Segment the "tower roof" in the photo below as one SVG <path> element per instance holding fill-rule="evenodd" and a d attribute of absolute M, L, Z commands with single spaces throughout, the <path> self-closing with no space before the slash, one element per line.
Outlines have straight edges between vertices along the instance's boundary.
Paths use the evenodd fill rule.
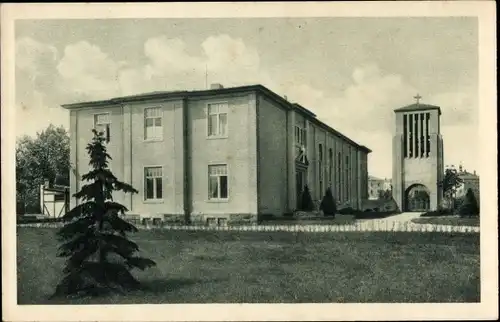
<path fill-rule="evenodd" d="M 395 109 L 394 112 L 400 112 L 417 111 L 434 110 L 438 110 L 440 116 L 441 114 L 441 110 L 439 106 L 432 105 L 428 104 L 416 103 L 414 103 L 410 105 Z"/>

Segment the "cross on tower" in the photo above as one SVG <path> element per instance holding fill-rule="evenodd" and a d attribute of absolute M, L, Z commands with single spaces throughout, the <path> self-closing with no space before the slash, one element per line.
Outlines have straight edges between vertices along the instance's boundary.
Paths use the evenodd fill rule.
<path fill-rule="evenodd" d="M 418 94 L 417 95 L 413 97 L 416 99 L 416 103 L 419 104 L 419 102 L 422 97 Z"/>

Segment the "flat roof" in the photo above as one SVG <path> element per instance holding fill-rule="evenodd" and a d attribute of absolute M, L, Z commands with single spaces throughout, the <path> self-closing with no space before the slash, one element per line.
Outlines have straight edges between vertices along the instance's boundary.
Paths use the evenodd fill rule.
<path fill-rule="evenodd" d="M 189 91 L 185 90 L 179 91 L 157 91 L 127 96 L 117 97 L 105 100 L 81 102 L 61 105 L 63 108 L 71 110 L 83 108 L 96 107 L 102 107 L 121 104 L 159 99 L 173 98 L 177 98 L 181 99 L 195 97 L 223 94 L 230 94 L 248 91 L 253 91 L 258 92 L 270 98 L 281 105 L 289 109 L 293 109 L 302 114 L 308 117 L 321 127 L 341 138 L 347 142 L 368 153 L 373 151 L 363 145 L 357 143 L 325 123 L 316 118 L 316 114 L 299 104 L 290 102 L 279 95 L 260 84 L 255 85 L 250 85 L 234 87 L 200 90 L 195 90 Z"/>
<path fill-rule="evenodd" d="M 395 109 L 394 112 L 399 112 L 416 111 L 433 110 L 437 110 L 439 111 L 439 115 L 441 115 L 441 110 L 439 106 L 432 105 L 428 104 L 415 103 L 399 108 Z"/>

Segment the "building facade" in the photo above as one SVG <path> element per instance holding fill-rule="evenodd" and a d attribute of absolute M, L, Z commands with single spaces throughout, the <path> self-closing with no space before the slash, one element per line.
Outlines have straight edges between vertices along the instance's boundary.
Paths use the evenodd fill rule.
<path fill-rule="evenodd" d="M 91 129 L 109 129 L 108 153 L 113 157 L 110 167 L 117 177 L 135 187 L 140 193 L 132 195 L 117 195 L 116 198 L 125 204 L 131 213 L 146 218 L 165 220 L 180 218 L 196 221 L 255 221 L 258 214 L 281 215 L 296 209 L 301 190 L 307 183 L 314 201 L 320 201 L 327 187 L 332 187 L 334 195 L 340 202 L 347 202 L 359 209 L 362 200 L 367 198 L 367 156 L 370 150 L 356 143 L 317 119 L 314 114 L 300 105 L 289 102 L 261 85 L 225 88 L 215 83 L 209 90 L 168 92 L 157 92 L 98 101 L 63 105 L 70 113 L 71 162 L 72 166 L 71 193 L 78 191 L 82 186 L 81 175 L 88 171 L 88 157 L 85 148 L 92 136 Z M 72 207 L 79 201 L 71 199 Z"/>
<path fill-rule="evenodd" d="M 421 211 L 436 210 L 441 203 L 442 195 L 442 190 L 439 185 L 444 176 L 443 153 L 443 141 L 440 131 L 440 118 L 441 112 L 440 107 L 432 105 L 417 103 L 395 110 L 396 121 L 395 134 L 393 138 L 393 196 L 401 211 Z"/>
<path fill-rule="evenodd" d="M 476 170 L 471 173 L 467 171 L 460 165 L 458 173 L 459 178 L 462 179 L 461 185 L 457 188 L 456 193 L 456 198 L 463 197 L 467 193 L 468 189 L 472 190 L 478 202 L 479 202 L 480 198 L 480 186 L 479 177 L 476 173 Z"/>
<path fill-rule="evenodd" d="M 385 179 L 375 177 L 373 176 L 369 176 L 368 179 L 368 196 L 370 200 L 374 200 L 379 199 L 380 190 L 381 191 L 390 191 L 392 186 L 392 181 L 391 179 L 383 178 Z"/>

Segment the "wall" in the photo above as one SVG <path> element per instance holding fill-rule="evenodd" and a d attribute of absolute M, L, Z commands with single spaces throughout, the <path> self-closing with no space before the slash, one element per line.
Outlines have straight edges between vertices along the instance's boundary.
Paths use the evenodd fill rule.
<path fill-rule="evenodd" d="M 442 195 L 441 190 L 438 186 L 438 182 L 442 179 L 443 165 L 442 157 L 443 159 L 442 139 L 439 133 L 439 115 L 437 110 L 417 112 L 419 113 L 430 113 L 429 132 L 431 144 L 429 157 L 423 158 L 404 158 L 403 143 L 403 115 L 409 115 L 415 113 L 396 113 L 396 132 L 393 138 L 393 197 L 401 210 L 405 210 L 405 195 L 408 188 L 415 184 L 423 184 L 430 190 L 430 202 L 431 210 L 437 209 L 441 201 Z"/>
<path fill-rule="evenodd" d="M 188 100 L 188 141 L 190 154 L 189 163 L 191 180 L 190 185 L 190 194 L 192 203 L 191 216 L 194 220 L 203 219 L 204 215 L 217 215 L 217 217 L 229 217 L 233 214 L 250 215 L 256 217 L 257 213 L 257 158 L 256 99 L 255 94 L 237 94 L 230 96 L 220 96 L 202 99 L 192 98 Z M 228 167 L 228 177 L 229 197 L 227 201 L 208 201 L 208 164 L 226 163 Z M 228 138 L 214 139 L 207 137 L 207 114 L 208 110 L 207 103 L 225 102 L 229 103 L 228 116 Z"/>
<path fill-rule="evenodd" d="M 314 123 L 309 121 L 307 126 L 308 130 L 308 146 L 307 146 L 309 161 L 308 181 L 311 192 L 311 196 L 318 206 L 322 199 L 327 188 L 330 187 L 329 166 L 329 150 L 331 147 L 333 154 L 332 177 L 331 184 L 332 192 L 336 201 L 344 206 L 349 206 L 356 209 L 361 207 L 363 198 L 367 198 L 368 183 L 367 164 L 367 154 L 361 151 L 355 146 Z M 319 170 L 319 144 L 323 145 L 323 157 L 322 168 Z M 323 171 L 323 191 L 320 191 L 319 176 L 319 171 Z M 340 171 L 338 167 L 338 152 L 340 152 L 341 164 Z M 346 164 L 346 156 L 349 156 L 349 165 Z"/>
<path fill-rule="evenodd" d="M 125 107 L 130 114 L 130 137 L 128 141 L 131 145 L 130 151 L 131 156 L 126 166 L 132 185 L 140 192 L 129 197 L 130 208 L 132 213 L 139 214 L 143 217 L 164 218 L 165 215 L 183 215 L 183 143 L 182 100 L 170 100 L 169 101 L 143 102 L 129 104 Z M 144 168 L 150 166 L 161 166 L 163 177 L 163 200 L 145 200 L 145 189 Z M 145 140 L 144 133 L 144 109 L 161 106 L 163 114 L 162 122 L 163 130 L 163 138 L 159 140 Z M 125 154 L 124 159 L 128 157 Z"/>
<path fill-rule="evenodd" d="M 283 215 L 287 210 L 287 134 L 290 139 L 294 140 L 294 132 L 287 133 L 287 111 L 259 94 L 257 115 L 258 119 L 258 169 L 259 213 L 264 214 Z"/>
<path fill-rule="evenodd" d="M 108 163 L 111 170 L 119 179 L 123 179 L 123 159 L 122 155 L 123 147 L 123 121 L 122 108 L 119 106 L 109 106 L 105 107 L 92 109 L 82 109 L 70 112 L 70 159 L 73 170 L 70 174 L 70 195 L 72 196 L 75 192 L 79 191 L 83 185 L 88 183 L 81 180 L 81 176 L 90 170 L 88 153 L 86 147 L 93 137 L 92 129 L 94 128 L 94 114 L 109 112 L 111 121 L 110 130 L 110 141 L 107 145 L 107 151 L 113 159 Z M 117 192 L 113 197 L 118 201 L 123 202 L 123 194 Z M 80 202 L 71 196 L 70 204 L 71 209 Z"/>

